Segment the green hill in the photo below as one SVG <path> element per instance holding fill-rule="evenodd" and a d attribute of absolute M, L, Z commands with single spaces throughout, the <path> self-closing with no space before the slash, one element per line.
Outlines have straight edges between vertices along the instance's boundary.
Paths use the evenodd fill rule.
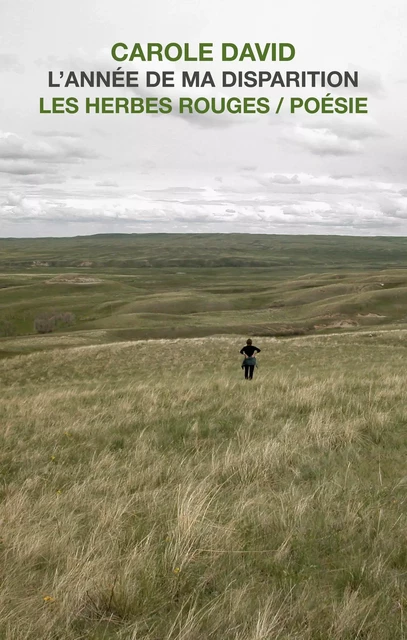
<path fill-rule="evenodd" d="M 304 236 L 256 236 L 235 234 L 179 235 L 172 234 L 124 235 L 50 239 L 0 239 L 0 351 L 2 355 L 19 352 L 19 337 L 35 335 L 38 318 L 68 315 L 75 321 L 56 326 L 54 331 L 61 335 L 77 333 L 77 340 L 112 341 L 133 339 L 187 337 L 224 334 L 279 336 L 337 330 L 355 330 L 378 326 L 403 327 L 407 318 L 407 270 L 405 260 L 407 240 L 403 238 L 371 238 Z M 45 344 L 55 344 L 55 340 L 25 342 L 26 347 L 43 349 Z"/>
<path fill-rule="evenodd" d="M 14 269 L 20 267 L 52 268 L 57 267 L 109 268 L 188 267 L 217 267 L 240 268 L 244 267 L 298 268 L 316 270 L 329 268 L 342 269 L 387 269 L 407 266 L 407 239 L 398 237 L 299 236 L 239 234 L 114 234 L 66 238 L 0 239 L 0 269 Z"/>

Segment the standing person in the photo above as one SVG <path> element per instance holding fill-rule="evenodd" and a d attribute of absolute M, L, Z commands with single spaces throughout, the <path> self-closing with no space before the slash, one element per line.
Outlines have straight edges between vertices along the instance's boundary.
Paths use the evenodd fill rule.
<path fill-rule="evenodd" d="M 243 360 L 242 367 L 245 371 L 245 379 L 252 380 L 253 378 L 254 368 L 256 365 L 256 358 L 254 355 L 255 353 L 259 353 L 261 350 L 252 344 L 252 340 L 249 338 L 246 342 L 246 346 L 241 349 L 240 353 L 245 356 L 245 359 Z"/>

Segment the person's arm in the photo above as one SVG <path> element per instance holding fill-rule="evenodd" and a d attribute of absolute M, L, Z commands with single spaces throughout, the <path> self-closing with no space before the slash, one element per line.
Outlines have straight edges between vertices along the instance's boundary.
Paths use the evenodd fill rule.
<path fill-rule="evenodd" d="M 261 350 L 259 348 L 255 347 L 256 352 L 259 353 L 260 353 Z"/>
<path fill-rule="evenodd" d="M 240 354 L 245 355 L 244 350 L 244 348 L 243 348 L 240 350 Z"/>

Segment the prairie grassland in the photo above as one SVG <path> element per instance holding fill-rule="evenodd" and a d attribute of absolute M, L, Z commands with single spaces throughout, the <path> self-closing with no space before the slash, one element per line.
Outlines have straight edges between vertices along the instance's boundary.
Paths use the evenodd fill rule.
<path fill-rule="evenodd" d="M 120 274 L 110 267 L 78 271 L 62 268 L 58 272 L 46 273 L 0 273 L 0 350 L 8 351 L 11 344 L 6 338 L 31 335 L 38 330 L 37 318 L 68 314 L 74 319 L 69 326 L 59 325 L 54 329 L 58 334 L 98 331 L 110 334 L 106 342 L 160 338 L 187 338 L 221 334 L 240 335 L 248 332 L 260 336 L 273 336 L 314 332 L 346 326 L 352 328 L 404 326 L 407 320 L 407 269 L 349 271 L 328 269 L 326 273 L 306 273 L 303 269 L 294 266 L 284 272 L 269 268 L 207 268 L 185 267 L 181 272 L 176 267 L 124 269 Z"/>
<path fill-rule="evenodd" d="M 245 640 L 401 640 L 407 636 L 406 453 L 407 397 L 405 368 L 407 331 L 310 337 L 285 340 L 257 339 L 262 350 L 253 382 L 244 382 L 240 367 L 240 339 L 231 336 L 184 340 L 159 340 L 74 347 L 13 357 L 0 362 L 0 412 L 1 530 L 0 637 L 9 640 L 77 640 L 82 639 L 185 640 L 228 639 Z"/>

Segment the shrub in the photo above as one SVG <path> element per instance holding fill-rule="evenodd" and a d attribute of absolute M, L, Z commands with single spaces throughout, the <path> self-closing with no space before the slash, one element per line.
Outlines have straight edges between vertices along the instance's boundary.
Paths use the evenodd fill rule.
<path fill-rule="evenodd" d="M 44 315 L 36 317 L 34 321 L 34 328 L 37 333 L 45 334 L 46 333 L 51 333 L 54 329 L 56 325 L 55 318 L 51 316 L 48 316 Z"/>
<path fill-rule="evenodd" d="M 0 320 L 0 337 L 6 337 L 15 336 L 17 332 L 15 325 L 10 321 L 8 320 Z"/>
<path fill-rule="evenodd" d="M 34 321 L 34 328 L 36 332 L 41 334 L 50 333 L 55 329 L 61 326 L 69 326 L 75 323 L 76 318 L 74 313 L 65 311 L 66 312 L 51 312 L 53 311 L 43 313 L 36 317 Z"/>
<path fill-rule="evenodd" d="M 62 312 L 55 315 L 56 323 L 58 324 L 67 325 L 71 325 L 75 323 L 75 314 L 71 312 Z"/>

